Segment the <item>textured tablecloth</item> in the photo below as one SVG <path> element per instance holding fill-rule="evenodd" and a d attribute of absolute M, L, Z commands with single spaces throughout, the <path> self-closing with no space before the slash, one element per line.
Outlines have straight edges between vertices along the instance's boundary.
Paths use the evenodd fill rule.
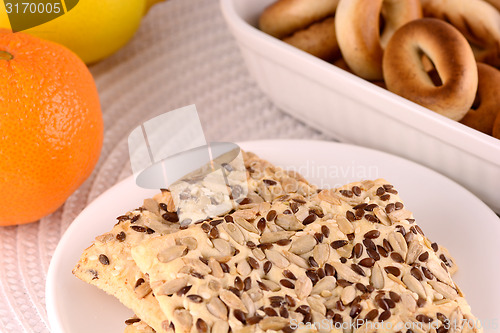
<path fill-rule="evenodd" d="M 0 228 L 0 332 L 50 332 L 45 306 L 45 280 L 51 257 L 62 234 L 83 208 L 105 190 L 131 173 L 128 158 L 127 137 L 130 131 L 142 121 L 167 111 L 193 103 L 197 105 L 207 141 L 227 140 L 232 141 L 278 138 L 330 139 L 278 110 L 259 89 L 248 74 L 238 49 L 223 20 L 217 0 L 170 0 L 154 7 L 144 20 L 133 40 L 117 54 L 91 67 L 100 95 L 105 124 L 105 137 L 101 158 L 95 171 L 88 181 L 68 199 L 58 211 L 36 223 L 22 226 Z"/>

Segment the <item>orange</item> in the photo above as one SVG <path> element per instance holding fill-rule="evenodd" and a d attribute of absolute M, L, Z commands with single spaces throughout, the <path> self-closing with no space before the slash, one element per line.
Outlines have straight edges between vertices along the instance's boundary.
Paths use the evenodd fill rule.
<path fill-rule="evenodd" d="M 98 160 L 103 140 L 103 122 L 97 90 L 92 77 L 84 63 L 73 53 L 63 46 L 22 33 L 13 33 L 7 30 L 0 30 L 0 225 L 22 224 L 35 221 L 55 211 L 84 181 L 90 175 Z"/>

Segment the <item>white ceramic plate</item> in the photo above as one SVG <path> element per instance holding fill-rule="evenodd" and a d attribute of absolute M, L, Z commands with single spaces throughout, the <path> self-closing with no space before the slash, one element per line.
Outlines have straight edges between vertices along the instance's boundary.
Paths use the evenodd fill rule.
<path fill-rule="evenodd" d="M 256 153 L 275 164 L 290 168 L 302 173 L 310 181 L 320 186 L 335 186 L 362 179 L 383 177 L 395 185 L 408 208 L 413 211 L 417 221 L 429 238 L 446 246 L 455 258 L 460 268 L 455 279 L 467 297 L 475 314 L 486 324 L 499 324 L 500 304 L 500 285 L 497 280 L 500 275 L 500 222 L 498 217 L 482 202 L 467 190 L 438 173 L 409 161 L 385 153 L 350 145 L 329 142 L 280 140 L 282 141 L 260 141 L 241 143 L 242 148 Z M 87 207 L 75 220 L 66 232 L 57 247 L 49 268 L 46 289 L 47 310 L 53 333 L 119 333 L 124 331 L 124 321 L 133 313 L 112 297 L 74 277 L 71 271 L 83 251 L 97 235 L 109 231 L 115 223 L 116 217 L 142 204 L 142 200 L 158 192 L 137 187 L 132 177 L 128 178 L 107 191 Z M 499 330 L 486 328 L 486 333 Z"/>

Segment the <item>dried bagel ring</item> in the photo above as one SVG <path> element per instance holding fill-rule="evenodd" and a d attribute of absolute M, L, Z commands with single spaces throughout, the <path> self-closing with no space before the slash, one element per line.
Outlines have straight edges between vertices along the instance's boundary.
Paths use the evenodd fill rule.
<path fill-rule="evenodd" d="M 487 2 L 497 9 L 497 11 L 500 11 L 500 0 L 484 0 Z"/>
<path fill-rule="evenodd" d="M 486 64 L 478 63 L 478 88 L 475 102 L 472 108 L 460 122 L 477 130 L 489 135 L 492 135 L 495 121 L 500 114 L 500 95 L 498 92 L 498 87 L 500 87 L 500 71 L 493 67 Z M 498 128 L 500 131 L 500 123 L 498 123 Z"/>
<path fill-rule="evenodd" d="M 334 14 L 339 0 L 279 0 L 266 8 L 260 17 L 259 22 L 259 28 L 263 31 L 273 36 L 281 39 L 290 35 L 328 17 Z"/>
<path fill-rule="evenodd" d="M 315 23 L 309 27 L 295 33 L 291 36 L 283 39 L 283 41 L 307 52 L 321 59 L 328 61 L 332 61 L 340 56 L 340 52 L 337 41 L 335 31 L 335 18 L 330 16 L 322 21 Z"/>
<path fill-rule="evenodd" d="M 498 139 L 500 139 L 500 112 L 497 116 L 493 126 L 492 135 L 494 137 Z"/>
<path fill-rule="evenodd" d="M 432 17 L 444 20 L 456 27 L 467 39 L 471 44 L 477 61 L 485 62 L 493 66 L 500 66 L 500 13 L 493 5 L 500 5 L 500 1 L 466 0 L 422 0 L 422 4 L 424 16 L 428 17 Z"/>
<path fill-rule="evenodd" d="M 388 41 L 397 29 L 408 22 L 423 17 L 419 0 L 372 0 L 368 1 L 364 0 L 340 0 L 335 16 L 337 36 L 338 41 L 341 52 L 345 60 L 354 73 L 361 77 L 370 80 L 381 80 L 383 76 L 382 73 L 382 64 L 383 50 Z M 380 15 L 384 16 L 384 30 L 380 34 Z"/>
<path fill-rule="evenodd" d="M 384 78 L 389 90 L 416 103 L 428 108 L 454 120 L 460 120 L 469 110 L 473 103 L 477 89 L 478 77 L 477 68 L 473 53 L 466 39 L 459 31 L 449 24 L 441 20 L 426 18 L 413 21 L 403 26 L 393 35 L 386 48 L 383 59 Z M 442 85 L 436 87 L 423 67 L 421 58 L 424 53 L 433 63 L 441 80 Z"/>

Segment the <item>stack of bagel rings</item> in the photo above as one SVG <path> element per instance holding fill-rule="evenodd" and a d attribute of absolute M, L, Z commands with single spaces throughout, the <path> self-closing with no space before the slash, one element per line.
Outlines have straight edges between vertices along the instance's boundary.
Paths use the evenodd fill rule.
<path fill-rule="evenodd" d="M 283 0 L 279 0 L 265 9 L 259 19 L 259 29 L 290 44 L 414 102 L 484 133 L 500 139 L 500 95 L 496 90 L 500 83 L 500 0 Z"/>

